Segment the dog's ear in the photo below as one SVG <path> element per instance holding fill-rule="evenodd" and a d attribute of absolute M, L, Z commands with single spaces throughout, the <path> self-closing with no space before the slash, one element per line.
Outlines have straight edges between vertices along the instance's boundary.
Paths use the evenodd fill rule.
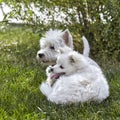
<path fill-rule="evenodd" d="M 75 60 L 73 55 L 71 55 L 70 54 L 69 59 L 71 63 L 75 63 Z"/>
<path fill-rule="evenodd" d="M 79 63 L 79 59 L 77 54 L 75 53 L 73 53 L 69 55 L 69 60 L 72 64 L 77 63 L 75 64 Z"/>
<path fill-rule="evenodd" d="M 71 34 L 67 28 L 65 31 L 63 31 L 62 37 L 64 41 L 67 46 L 73 49 L 73 39 Z"/>

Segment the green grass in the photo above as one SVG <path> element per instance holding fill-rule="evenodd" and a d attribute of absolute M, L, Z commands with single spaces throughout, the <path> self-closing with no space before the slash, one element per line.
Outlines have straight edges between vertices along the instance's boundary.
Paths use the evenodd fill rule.
<path fill-rule="evenodd" d="M 8 27 L 0 31 L 0 120 L 119 120 L 120 118 L 120 64 L 116 62 L 117 63 L 112 63 L 112 59 L 110 63 L 106 63 L 106 62 L 102 64 L 101 59 L 98 61 L 101 65 L 110 85 L 110 97 L 101 103 L 100 104 L 92 102 L 91 103 L 64 105 L 58 105 L 51 103 L 47 101 L 45 96 L 40 92 L 39 87 L 42 81 L 46 79 L 45 71 L 45 67 L 38 64 L 36 60 L 36 54 L 39 47 L 39 38 L 38 34 L 33 33 L 29 27 L 16 27 L 8 26 Z"/>

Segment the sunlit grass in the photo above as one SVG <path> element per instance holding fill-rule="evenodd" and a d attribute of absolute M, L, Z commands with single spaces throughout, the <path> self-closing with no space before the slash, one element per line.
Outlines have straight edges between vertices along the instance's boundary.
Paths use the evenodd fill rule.
<path fill-rule="evenodd" d="M 101 64 L 101 65 L 110 85 L 110 97 L 106 100 L 99 104 L 94 102 L 90 103 L 66 105 L 56 105 L 47 101 L 46 97 L 40 92 L 39 87 L 40 83 L 46 79 L 45 71 L 45 67 L 39 65 L 36 60 L 36 54 L 39 47 L 39 38 L 38 34 L 32 33 L 31 29 L 27 27 L 23 27 L 15 28 L 11 26 L 0 31 L 0 120 L 39 120 L 43 119 L 54 120 L 103 120 L 101 119 L 108 120 L 119 120 L 120 118 L 120 69 L 119 63 L 110 64 L 106 63 Z M 98 63 L 102 63 L 100 58 Z"/>

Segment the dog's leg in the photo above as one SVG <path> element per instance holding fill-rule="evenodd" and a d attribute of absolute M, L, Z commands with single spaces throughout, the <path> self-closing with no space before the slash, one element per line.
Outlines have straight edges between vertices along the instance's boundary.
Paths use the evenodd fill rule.
<path fill-rule="evenodd" d="M 59 95 L 59 92 L 58 95 L 53 93 L 52 93 L 48 96 L 48 100 L 54 103 L 59 104 L 65 104 L 70 102 L 66 99 L 69 99 L 66 97 L 65 99 L 64 93 L 63 95 Z"/>
<path fill-rule="evenodd" d="M 48 96 L 50 96 L 48 95 L 52 92 L 52 88 L 47 82 L 43 82 L 40 87 L 41 92 L 47 97 Z"/>

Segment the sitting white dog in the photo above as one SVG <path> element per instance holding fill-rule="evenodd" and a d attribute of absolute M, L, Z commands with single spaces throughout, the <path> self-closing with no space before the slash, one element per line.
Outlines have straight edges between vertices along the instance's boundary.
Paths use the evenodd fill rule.
<path fill-rule="evenodd" d="M 71 48 L 73 51 L 74 46 L 73 48 L 73 39 L 71 34 L 67 28 L 65 31 L 57 30 L 50 30 L 46 32 L 45 36 L 41 38 L 40 43 L 40 49 L 37 53 L 37 59 L 44 64 L 48 65 L 55 64 L 56 62 L 57 57 L 59 53 L 58 52 L 58 51 L 60 47 L 65 47 L 63 48 L 67 47 Z M 82 38 L 84 45 L 83 55 L 86 56 L 87 56 L 86 58 L 90 63 L 91 64 L 95 65 L 95 66 L 99 67 L 97 63 L 88 57 L 90 49 L 89 44 L 86 38 L 83 36 Z M 69 52 L 68 50 L 67 52 Z"/>
<path fill-rule="evenodd" d="M 48 75 L 47 81 L 42 83 L 40 87 L 41 92 L 46 96 L 48 100 L 57 104 L 64 104 L 80 102 L 95 101 L 101 102 L 109 96 L 109 87 L 105 77 L 104 76 L 100 68 L 90 64 L 86 58 L 86 57 L 74 51 L 71 51 L 68 53 L 67 54 L 62 51 L 62 55 L 61 53 L 57 58 L 57 62 L 56 65 L 48 67 L 47 70 L 47 77 Z"/>
<path fill-rule="evenodd" d="M 72 36 L 67 28 L 65 31 L 58 30 L 54 30 L 50 29 L 50 30 L 46 32 L 45 36 L 40 39 L 40 49 L 37 53 L 37 59 L 44 63 L 45 64 L 50 65 L 52 62 L 52 64 L 55 63 L 57 58 L 58 52 L 59 47 L 62 47 L 67 46 L 71 48 L 72 50 L 73 48 L 73 40 Z"/>

